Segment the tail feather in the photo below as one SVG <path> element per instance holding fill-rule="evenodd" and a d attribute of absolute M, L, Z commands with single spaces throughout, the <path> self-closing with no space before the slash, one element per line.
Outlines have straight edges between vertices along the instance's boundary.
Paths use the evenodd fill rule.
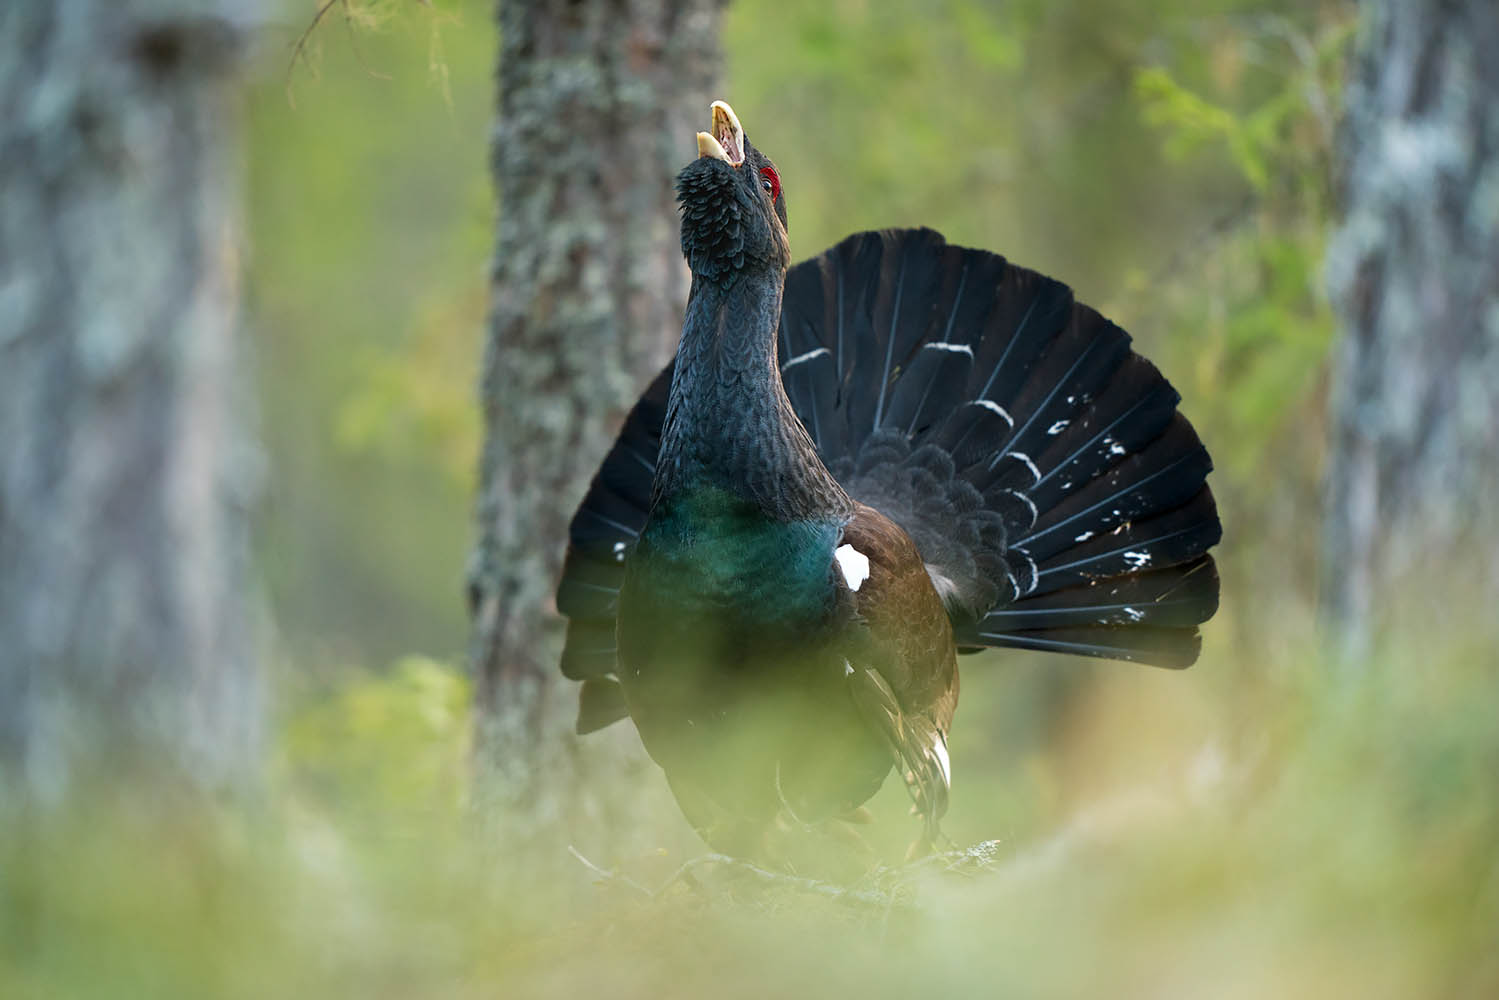
<path fill-rule="evenodd" d="M 971 642 L 977 646 L 1005 647 L 1120 660 L 1173 669 L 1182 669 L 1192 665 L 1200 654 L 1201 642 L 1197 629 L 1131 625 L 1127 626 L 1090 626 L 1070 628 L 981 632 Z"/>
<path fill-rule="evenodd" d="M 919 437 L 948 414 L 953 401 L 945 396 L 945 386 L 966 384 L 974 364 L 973 348 L 966 344 L 943 341 L 922 346 L 898 379 L 881 427 L 893 429 L 910 437 Z"/>
<path fill-rule="evenodd" d="M 1032 271 L 1009 265 L 1002 258 L 977 251 L 969 251 L 1000 262 L 1002 278 L 992 287 L 989 297 L 992 307 L 988 320 L 980 326 L 975 361 L 976 383 L 967 398 L 992 401 L 1010 409 L 1019 398 L 1032 366 L 1041 352 L 1069 321 L 1074 305 L 1072 292 L 1066 285 Z"/>
<path fill-rule="evenodd" d="M 876 276 L 874 281 L 865 281 L 852 318 L 860 329 L 881 331 L 879 338 L 858 337 L 853 340 L 849 385 L 859 391 L 849 393 L 847 408 L 851 437 L 861 442 L 883 426 L 895 384 L 918 349 L 931 339 L 935 303 L 931 295 L 942 263 L 942 238 L 934 232 L 926 230 L 913 233 L 909 240 L 925 252 L 887 253 L 880 239 L 844 242 L 856 244 L 855 264 L 865 261 L 875 266 L 851 273 Z"/>
<path fill-rule="evenodd" d="M 583 735 L 605 727 L 628 716 L 628 708 L 624 698 L 622 685 L 615 679 L 606 677 L 595 677 L 583 681 L 581 686 L 579 710 L 575 730 L 578 735 Z"/>
<path fill-rule="evenodd" d="M 568 554 L 556 598 L 559 611 L 582 624 L 600 620 L 612 622 L 617 611 L 618 591 L 623 578 L 622 561 L 607 561 L 585 555 L 581 549 L 575 547 Z M 626 549 L 621 549 L 621 555 L 625 554 Z"/>
<path fill-rule="evenodd" d="M 615 670 L 615 639 L 614 616 L 611 612 L 607 619 L 592 620 L 574 619 L 570 624 L 561 664 L 562 673 L 569 679 L 578 680 L 606 676 Z"/>

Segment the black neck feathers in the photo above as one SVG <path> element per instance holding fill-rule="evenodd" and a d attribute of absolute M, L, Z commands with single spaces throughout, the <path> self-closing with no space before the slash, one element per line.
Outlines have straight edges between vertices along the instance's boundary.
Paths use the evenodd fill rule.
<path fill-rule="evenodd" d="M 774 263 L 752 263 L 730 274 L 712 278 L 694 277 L 676 361 L 654 484 L 655 501 L 702 486 L 722 489 L 757 505 L 767 517 L 783 521 L 816 516 L 846 516 L 852 508 L 851 500 L 824 466 L 785 394 L 779 371 L 775 335 L 780 314 L 785 268 Z"/>

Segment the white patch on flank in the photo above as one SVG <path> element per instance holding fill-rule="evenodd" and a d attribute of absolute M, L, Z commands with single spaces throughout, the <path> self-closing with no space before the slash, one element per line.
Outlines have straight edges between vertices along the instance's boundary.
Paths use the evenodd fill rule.
<path fill-rule="evenodd" d="M 941 731 L 936 731 L 933 743 L 933 754 L 936 758 L 943 776 L 944 783 L 950 787 L 951 782 L 949 753 L 945 741 L 945 737 Z"/>
<path fill-rule="evenodd" d="M 944 342 L 931 342 L 924 347 L 934 349 L 957 353 L 967 353 L 971 359 L 973 355 L 972 349 L 969 345 Z"/>
<path fill-rule="evenodd" d="M 870 563 L 867 556 L 859 552 L 850 544 L 845 544 L 838 547 L 834 554 L 848 587 L 852 591 L 857 592 L 870 573 Z"/>
<path fill-rule="evenodd" d="M 1059 434 L 1069 426 L 1070 420 L 1065 419 L 1056 421 L 1047 431 L 1049 436 L 1054 436 Z"/>
<path fill-rule="evenodd" d="M 1140 551 L 1130 551 L 1124 553 L 1123 557 L 1127 563 L 1129 563 L 1132 569 L 1140 569 L 1147 565 L 1151 562 L 1151 556 L 1148 552 Z"/>
<path fill-rule="evenodd" d="M 1071 405 L 1075 403 L 1076 397 L 1075 395 L 1069 395 L 1066 399 L 1067 404 Z"/>
<path fill-rule="evenodd" d="M 781 367 L 782 372 L 794 366 L 813 359 L 822 355 L 831 354 L 827 348 L 817 348 L 796 356 L 784 363 Z"/>
<path fill-rule="evenodd" d="M 849 676 L 853 675 L 854 669 L 849 661 L 845 659 L 845 676 Z"/>
<path fill-rule="evenodd" d="M 616 541 L 613 546 L 613 556 L 616 562 L 624 562 L 627 543 L 622 541 Z"/>
<path fill-rule="evenodd" d="M 1075 537 L 1075 542 L 1080 543 L 1084 542 L 1093 537 L 1094 533 L 1093 531 L 1086 531 Z"/>
<path fill-rule="evenodd" d="M 996 413 L 1004 419 L 1013 428 L 1014 424 L 1014 420 L 1003 407 L 992 401 L 983 399 L 973 401 L 975 404 L 988 409 Z"/>
<path fill-rule="evenodd" d="M 1009 454 L 1024 463 L 1033 476 L 1034 480 L 1033 485 L 1040 482 L 1041 476 L 1038 469 L 1029 456 L 1023 453 L 1013 452 Z"/>

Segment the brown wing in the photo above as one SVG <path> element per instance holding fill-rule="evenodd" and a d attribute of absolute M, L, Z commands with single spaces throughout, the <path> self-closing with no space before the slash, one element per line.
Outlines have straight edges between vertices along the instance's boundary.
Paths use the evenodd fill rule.
<path fill-rule="evenodd" d="M 859 503 L 834 553 L 851 595 L 856 613 L 867 628 L 867 641 L 853 649 L 847 666 L 854 699 L 865 719 L 882 735 L 894 755 L 914 801 L 932 828 L 945 810 L 950 779 L 946 739 L 959 694 L 956 653 L 950 620 L 914 543 L 898 525 L 874 509 Z"/>

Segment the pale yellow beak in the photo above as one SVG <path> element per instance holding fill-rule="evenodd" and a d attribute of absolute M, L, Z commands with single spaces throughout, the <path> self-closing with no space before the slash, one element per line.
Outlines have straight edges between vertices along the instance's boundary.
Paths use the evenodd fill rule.
<path fill-rule="evenodd" d="M 743 130 L 736 114 L 726 102 L 716 101 L 711 105 L 712 121 L 712 132 L 698 132 L 697 137 L 699 156 L 706 156 L 722 160 L 737 169 L 745 159 Z"/>

